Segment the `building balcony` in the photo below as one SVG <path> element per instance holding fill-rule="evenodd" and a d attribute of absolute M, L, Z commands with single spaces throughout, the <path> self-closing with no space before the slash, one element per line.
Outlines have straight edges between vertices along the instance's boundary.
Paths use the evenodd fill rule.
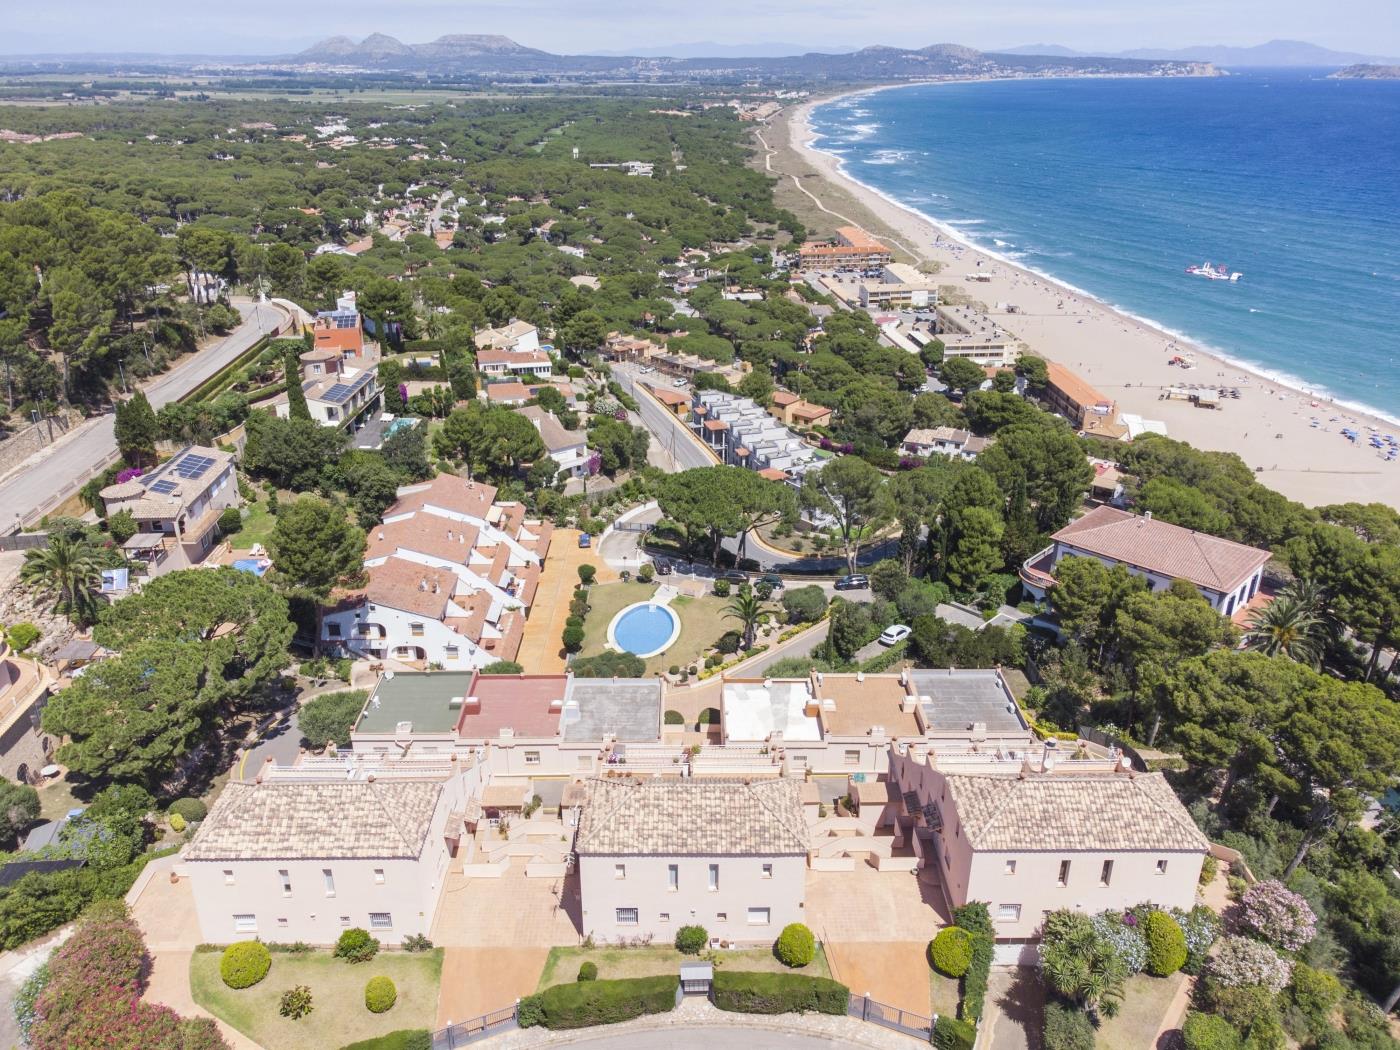
<path fill-rule="evenodd" d="M 1055 547 L 1051 545 L 1031 557 L 1021 566 L 1018 575 L 1025 590 L 1037 601 L 1044 600 L 1049 589 L 1054 586 L 1055 580 L 1051 572 L 1054 562 Z"/>

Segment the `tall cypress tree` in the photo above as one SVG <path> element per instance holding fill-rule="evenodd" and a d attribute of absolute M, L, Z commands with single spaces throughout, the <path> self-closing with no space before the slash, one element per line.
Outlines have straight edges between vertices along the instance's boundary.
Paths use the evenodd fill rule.
<path fill-rule="evenodd" d="M 299 356 L 295 349 L 289 348 L 284 354 L 284 371 L 286 379 L 290 418 L 310 420 L 311 416 L 301 384 L 302 378 L 300 368 Z"/>
<path fill-rule="evenodd" d="M 124 402 L 118 402 L 115 413 L 114 426 L 116 442 L 123 460 L 130 466 L 146 466 L 155 461 L 155 443 L 159 435 L 159 426 L 155 413 L 143 392 L 137 391 L 132 397 Z"/>

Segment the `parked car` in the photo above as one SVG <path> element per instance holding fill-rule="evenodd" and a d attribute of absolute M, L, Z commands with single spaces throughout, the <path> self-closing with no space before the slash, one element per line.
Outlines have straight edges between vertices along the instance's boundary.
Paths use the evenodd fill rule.
<path fill-rule="evenodd" d="M 864 574 L 849 574 L 836 580 L 834 585 L 835 589 L 841 590 L 867 589 L 869 586 L 869 577 Z"/>
<path fill-rule="evenodd" d="M 729 570 L 718 574 L 717 579 L 738 583 L 743 583 L 748 581 L 748 577 L 745 573 L 735 570 Z"/>
<path fill-rule="evenodd" d="M 780 576 L 774 573 L 768 573 L 760 576 L 758 582 L 767 584 L 775 590 L 784 588 L 784 582 Z"/>
<path fill-rule="evenodd" d="M 682 387 L 687 386 L 688 380 L 684 378 L 677 378 L 671 383 L 675 387 Z"/>
<path fill-rule="evenodd" d="M 587 533 L 580 533 L 578 541 L 578 546 L 581 548 L 591 548 L 591 535 Z"/>
<path fill-rule="evenodd" d="M 911 627 L 901 624 L 896 624 L 886 628 L 880 635 L 878 640 L 881 645 L 892 646 L 908 637 L 911 633 Z"/>
<path fill-rule="evenodd" d="M 657 561 L 655 564 L 657 574 L 662 576 L 671 575 L 673 572 L 673 565 L 668 561 Z"/>

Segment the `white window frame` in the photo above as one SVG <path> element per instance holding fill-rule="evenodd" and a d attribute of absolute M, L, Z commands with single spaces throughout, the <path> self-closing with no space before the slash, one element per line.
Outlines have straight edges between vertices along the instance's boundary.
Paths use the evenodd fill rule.
<path fill-rule="evenodd" d="M 1004 863 L 1004 875 L 1015 875 L 1017 868 L 1017 861 L 1013 859 L 1007 859 Z"/>
<path fill-rule="evenodd" d="M 771 907 L 751 907 L 747 909 L 747 920 L 746 924 L 750 926 L 766 926 L 771 925 Z M 762 916 L 757 919 L 756 916 Z"/>
<path fill-rule="evenodd" d="M 292 890 L 289 870 L 285 869 L 279 869 L 278 874 L 281 883 L 282 893 L 283 897 L 288 897 L 292 896 Z"/>
<path fill-rule="evenodd" d="M 622 863 L 614 864 L 614 878 L 618 880 L 622 880 L 626 878 L 626 865 Z"/>
<path fill-rule="evenodd" d="M 373 876 L 375 884 L 383 885 L 386 881 L 385 869 L 381 868 L 373 869 Z"/>
<path fill-rule="evenodd" d="M 708 865 L 707 888 L 709 892 L 718 892 L 719 886 L 719 864 L 713 863 Z"/>
<path fill-rule="evenodd" d="M 369 915 L 369 928 L 372 930 L 390 930 L 393 928 L 392 913 L 386 912 L 371 912 Z"/>
<path fill-rule="evenodd" d="M 1157 860 L 1156 864 L 1155 873 L 1158 875 L 1166 875 L 1168 868 L 1168 861 L 1165 857 Z"/>
<path fill-rule="evenodd" d="M 1068 887 L 1072 866 L 1071 860 L 1065 859 L 1060 862 L 1056 885 L 1059 887 Z"/>
<path fill-rule="evenodd" d="M 322 869 L 325 895 L 328 899 L 336 897 L 336 888 L 332 869 Z"/>
<path fill-rule="evenodd" d="M 242 914 L 234 914 L 232 917 L 234 933 L 257 933 L 257 920 L 255 914 L 244 913 Z"/>
<path fill-rule="evenodd" d="M 635 907 L 619 907 L 615 909 L 615 923 L 620 926 L 634 926 L 639 924 L 639 909 Z"/>
<path fill-rule="evenodd" d="M 765 879 L 769 879 L 773 878 L 773 863 L 763 863 L 761 867 L 761 877 Z"/>
<path fill-rule="evenodd" d="M 678 864 L 668 864 L 667 871 L 667 887 L 669 892 L 677 892 L 679 885 L 679 868 Z"/>
<path fill-rule="evenodd" d="M 1101 888 L 1109 887 L 1113 876 L 1114 862 L 1112 859 L 1107 859 L 1102 863 L 1099 884 Z"/>
<path fill-rule="evenodd" d="M 1018 903 L 1010 904 L 999 904 L 997 908 L 996 919 L 998 921 L 1012 922 L 1020 920 L 1022 908 L 1022 905 Z"/>

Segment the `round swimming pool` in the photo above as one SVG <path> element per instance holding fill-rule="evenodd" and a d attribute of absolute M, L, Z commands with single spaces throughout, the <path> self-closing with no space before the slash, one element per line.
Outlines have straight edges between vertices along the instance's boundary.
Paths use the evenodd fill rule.
<path fill-rule="evenodd" d="M 614 618 L 609 627 L 608 635 L 610 643 L 618 648 L 644 658 L 654 656 L 664 651 L 672 645 L 680 631 L 680 622 L 676 613 L 667 606 L 641 602 L 624 608 Z"/>

